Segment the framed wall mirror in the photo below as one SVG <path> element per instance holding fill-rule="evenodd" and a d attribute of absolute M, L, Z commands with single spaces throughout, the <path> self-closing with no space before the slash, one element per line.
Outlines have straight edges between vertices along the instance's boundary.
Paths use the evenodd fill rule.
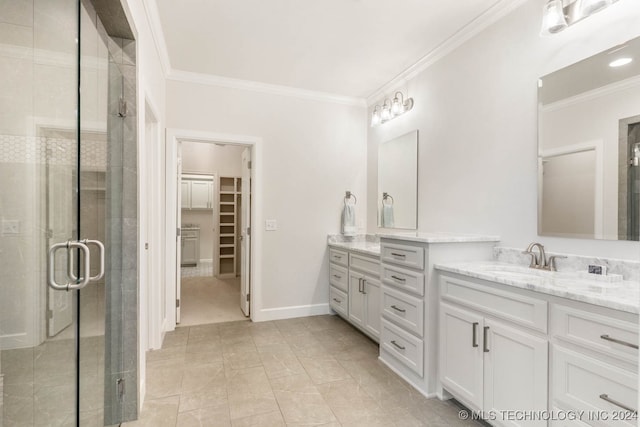
<path fill-rule="evenodd" d="M 538 231 L 539 235 L 614 240 L 640 240 L 640 38 L 636 38 L 543 77 L 539 80 L 538 189 Z"/>
<path fill-rule="evenodd" d="M 418 152 L 418 131 L 416 130 L 379 144 L 378 157 L 378 226 L 384 228 L 411 229 L 417 229 L 417 212 Z"/>

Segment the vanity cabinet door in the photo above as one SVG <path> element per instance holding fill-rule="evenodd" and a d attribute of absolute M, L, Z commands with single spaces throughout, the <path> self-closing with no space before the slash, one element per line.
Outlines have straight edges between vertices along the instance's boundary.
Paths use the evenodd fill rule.
<path fill-rule="evenodd" d="M 487 338 L 483 345 L 484 365 L 484 410 L 497 412 L 508 410 L 539 411 L 547 410 L 548 392 L 548 342 L 519 328 L 510 326 L 497 321 L 485 319 L 483 334 Z M 501 420 L 501 425 L 512 426 L 546 426 L 546 421 L 542 420 L 513 421 L 507 420 Z"/>
<path fill-rule="evenodd" d="M 440 303 L 440 374 L 442 385 L 473 410 L 481 410 L 483 406 L 483 317 L 472 312 L 454 307 L 445 303 Z"/>
<path fill-rule="evenodd" d="M 361 328 L 365 328 L 365 300 L 366 294 L 362 293 L 363 285 L 362 281 L 364 277 L 362 274 L 350 272 L 349 277 L 349 293 L 348 297 L 349 307 L 349 320 L 354 324 Z"/>
<path fill-rule="evenodd" d="M 381 284 L 378 280 L 374 279 L 369 276 L 366 276 L 363 288 L 365 295 L 365 322 L 364 329 L 372 335 L 378 338 L 380 337 L 381 311 Z"/>

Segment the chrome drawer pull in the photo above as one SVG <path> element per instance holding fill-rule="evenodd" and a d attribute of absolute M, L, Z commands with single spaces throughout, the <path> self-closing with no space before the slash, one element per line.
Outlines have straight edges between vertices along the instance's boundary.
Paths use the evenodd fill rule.
<path fill-rule="evenodd" d="M 483 330 L 483 352 L 488 352 L 490 351 L 488 347 L 488 333 L 489 327 L 487 326 L 485 326 Z"/>
<path fill-rule="evenodd" d="M 340 304 L 342 301 L 335 298 L 333 298 L 333 302 L 334 301 Z"/>
<path fill-rule="evenodd" d="M 398 277 L 394 275 L 390 276 L 397 281 L 406 282 L 406 279 L 404 278 Z"/>
<path fill-rule="evenodd" d="M 616 343 L 622 345 L 636 349 L 640 348 L 639 347 L 638 345 L 627 342 L 613 338 L 612 338 L 607 334 L 599 336 L 601 339 Z"/>
<path fill-rule="evenodd" d="M 342 276 L 334 274 L 333 277 L 338 278 L 336 279 L 341 279 L 342 277 Z"/>
<path fill-rule="evenodd" d="M 477 337 L 477 327 L 479 324 L 478 322 L 474 322 L 472 326 L 472 347 L 476 348 L 477 346 L 478 348 Z"/>
<path fill-rule="evenodd" d="M 343 256 L 334 255 L 334 258 L 337 259 L 341 259 L 342 257 Z"/>
<path fill-rule="evenodd" d="M 404 258 L 406 258 L 406 255 L 405 254 L 401 254 L 392 252 L 391 255 L 394 256 Z"/>
<path fill-rule="evenodd" d="M 399 349 L 404 350 L 405 350 L 405 347 L 400 345 L 394 340 L 392 340 L 391 343 L 392 344 Z"/>
<path fill-rule="evenodd" d="M 391 308 L 399 312 L 404 313 L 407 311 L 405 309 L 401 309 L 395 306 L 396 305 L 391 305 Z"/>
<path fill-rule="evenodd" d="M 615 400 L 610 398 L 607 394 L 601 394 L 599 397 L 603 400 L 604 400 L 627 411 L 631 412 L 635 414 L 637 413 L 637 410 L 631 408 Z"/>

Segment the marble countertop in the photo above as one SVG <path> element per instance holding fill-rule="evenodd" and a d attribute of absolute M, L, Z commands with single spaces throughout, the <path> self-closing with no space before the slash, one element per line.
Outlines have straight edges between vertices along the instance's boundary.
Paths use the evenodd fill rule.
<path fill-rule="evenodd" d="M 438 264 L 434 267 L 439 270 L 495 282 L 506 285 L 614 309 L 637 314 L 640 312 L 640 281 L 623 280 L 621 276 L 605 276 L 601 277 L 590 275 L 586 273 L 564 272 L 551 272 L 532 269 L 518 265 L 489 261 L 482 262 L 462 262 Z"/>
<path fill-rule="evenodd" d="M 501 240 L 499 236 L 482 235 L 458 233 L 440 232 L 420 232 L 398 233 L 387 233 L 383 232 L 376 235 L 380 238 L 383 238 L 426 243 L 454 243 L 477 242 L 497 242 Z"/>
<path fill-rule="evenodd" d="M 380 255 L 380 243 L 376 242 L 360 240 L 347 242 L 333 241 L 329 241 L 328 244 L 331 247 L 357 252 L 367 255 L 379 257 Z"/>

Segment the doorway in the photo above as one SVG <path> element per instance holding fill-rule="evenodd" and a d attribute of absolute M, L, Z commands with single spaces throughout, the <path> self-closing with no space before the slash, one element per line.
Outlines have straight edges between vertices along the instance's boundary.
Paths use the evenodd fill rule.
<path fill-rule="evenodd" d="M 180 203 L 179 216 L 180 232 L 179 282 L 177 286 L 177 323 L 184 326 L 244 320 L 250 315 L 247 293 L 249 271 L 242 271 L 249 254 L 245 244 L 250 224 L 250 170 L 249 166 L 250 148 L 246 146 L 213 142 L 191 141 L 181 141 L 178 148 L 180 170 L 178 190 Z M 245 297 L 241 305 L 241 294 Z"/>
<path fill-rule="evenodd" d="M 242 313 L 240 318 L 253 320 L 259 309 L 256 304 L 260 289 L 258 281 L 260 265 L 259 250 L 260 232 L 254 233 L 251 226 L 260 222 L 260 190 L 259 169 L 262 139 L 250 136 L 221 134 L 184 130 L 168 129 L 166 138 L 165 171 L 166 205 L 166 266 L 168 310 L 168 325 L 164 332 L 172 330 L 184 321 L 181 317 L 185 307 L 182 295 L 183 269 L 182 264 L 183 236 L 185 240 L 184 248 L 191 251 L 187 256 L 192 256 L 194 243 L 186 240 L 195 238 L 194 233 L 187 233 L 195 228 L 202 232 L 202 227 L 187 227 L 183 232 L 182 225 L 199 225 L 204 224 L 182 218 L 182 205 L 188 201 L 182 190 L 191 185 L 191 205 L 193 211 L 193 184 L 182 183 L 184 165 L 183 148 L 187 143 L 197 143 L 204 147 L 220 149 L 242 154 L 240 159 L 242 163 L 241 172 L 227 173 L 219 167 L 215 169 L 198 167 L 192 170 L 188 164 L 184 176 L 200 182 L 196 186 L 196 206 L 211 206 L 204 215 L 211 221 L 212 240 L 197 257 L 198 265 L 184 266 L 192 271 L 204 271 L 205 276 L 200 272 L 197 277 L 210 277 L 235 283 L 236 288 L 231 306 L 236 314 Z M 207 185 L 213 194 L 203 202 L 201 198 Z M 220 318 L 208 321 L 226 321 Z M 238 281 L 240 293 L 236 292 Z M 231 228 L 231 223 L 235 223 L 235 229 Z M 234 157 L 237 165 L 238 158 Z"/>

